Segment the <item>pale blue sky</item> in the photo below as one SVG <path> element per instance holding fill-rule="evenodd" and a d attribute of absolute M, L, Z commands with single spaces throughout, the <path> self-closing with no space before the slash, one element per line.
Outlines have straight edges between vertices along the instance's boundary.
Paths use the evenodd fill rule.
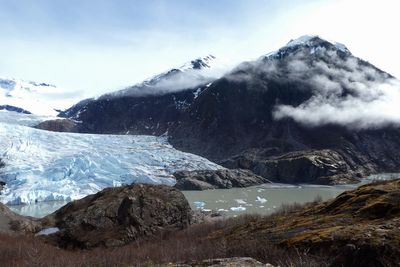
<path fill-rule="evenodd" d="M 211 53 L 230 64 L 255 58 L 278 48 L 290 40 L 304 34 L 317 34 L 346 44 L 355 55 L 362 57 L 400 78 L 400 64 L 397 59 L 400 42 L 397 37 L 397 27 L 400 23 L 397 14 L 397 1 L 383 0 L 379 1 L 337 0 L 280 0 L 141 0 L 0 0 L 0 76 L 10 77 L 51 83 L 73 90 L 83 90 L 85 95 L 96 94 L 139 82 L 148 77 L 197 57 L 206 55 Z"/>

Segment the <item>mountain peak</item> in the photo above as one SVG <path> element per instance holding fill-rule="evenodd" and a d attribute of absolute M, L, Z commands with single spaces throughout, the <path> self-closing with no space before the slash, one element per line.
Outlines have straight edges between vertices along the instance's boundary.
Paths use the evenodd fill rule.
<path fill-rule="evenodd" d="M 179 68 L 181 71 L 192 70 L 197 70 L 209 68 L 212 68 L 216 61 L 216 57 L 210 54 L 206 56 L 197 58 L 183 65 Z"/>
<path fill-rule="evenodd" d="M 344 44 L 324 39 L 317 35 L 304 35 L 298 38 L 290 40 L 287 44 L 278 50 L 267 54 L 264 58 L 279 58 L 291 52 L 297 51 L 299 49 L 306 48 L 310 49 L 312 54 L 316 51 L 322 48 L 339 51 L 347 55 L 351 55 L 351 53 L 347 47 Z"/>
<path fill-rule="evenodd" d="M 329 40 L 324 39 L 317 35 L 304 35 L 300 37 L 299 38 L 290 40 L 286 46 L 285 47 L 306 46 L 310 46 L 308 47 L 314 46 L 318 46 L 322 44 L 320 43 L 329 43 L 335 47 L 337 49 L 347 54 L 351 54 L 350 52 L 344 44 Z"/>

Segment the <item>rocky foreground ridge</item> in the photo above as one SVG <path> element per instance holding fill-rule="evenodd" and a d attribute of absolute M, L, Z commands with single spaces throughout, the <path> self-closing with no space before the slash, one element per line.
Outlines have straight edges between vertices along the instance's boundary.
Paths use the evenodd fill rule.
<path fill-rule="evenodd" d="M 57 227 L 59 231 L 39 237 L 48 243 L 65 248 L 122 247 L 134 241 L 149 249 L 157 245 L 163 247 L 184 244 L 179 250 L 177 261 L 187 264 L 182 266 L 197 266 L 189 264 L 213 258 L 250 256 L 258 260 L 281 266 L 291 266 L 295 263 L 304 266 L 397 266 L 400 261 L 400 179 L 369 184 L 343 193 L 334 199 L 326 202 L 315 202 L 304 205 L 283 206 L 277 213 L 270 216 L 247 216 L 191 225 L 193 214 L 186 200 L 178 190 L 171 187 L 148 185 L 138 185 L 106 189 L 100 192 L 69 204 L 43 219 L 36 219 L 20 216 L 13 213 L 5 206 L 1 206 L 2 233 L 8 226 L 8 232 L 41 233 L 50 227 Z M 196 256 L 196 261 L 188 262 L 188 255 Z M 159 258 L 159 252 L 153 251 L 149 254 Z M 158 237 L 161 232 L 167 235 L 160 239 Z M 253 266 L 263 266 L 255 261 Z M 131 253 L 139 249 L 135 245 Z M 229 263 L 229 259 L 220 262 Z M 239 262 L 247 259 L 235 259 Z"/>
<path fill-rule="evenodd" d="M 270 242 L 286 249 L 294 248 L 314 254 L 329 258 L 330 266 L 398 266 L 400 258 L 400 180 L 394 180 L 365 185 L 353 190 L 345 192 L 330 201 L 318 204 L 314 204 L 303 207 L 285 209 L 269 218 L 258 218 L 239 226 L 215 234 L 214 238 L 218 239 L 222 238 L 228 240 L 228 243 L 240 242 L 243 238 L 257 239 L 261 236 Z"/>

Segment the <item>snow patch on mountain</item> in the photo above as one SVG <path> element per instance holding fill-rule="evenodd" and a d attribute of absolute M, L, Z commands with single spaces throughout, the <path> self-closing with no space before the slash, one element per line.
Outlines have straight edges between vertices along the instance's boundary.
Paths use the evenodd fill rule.
<path fill-rule="evenodd" d="M 223 76 L 229 68 L 228 64 L 218 59 L 214 55 L 209 55 L 188 62 L 179 67 L 171 69 L 148 79 L 136 85 L 114 92 L 102 96 L 99 98 L 107 98 L 129 96 L 137 96 L 158 95 L 180 91 L 186 89 L 190 89 L 207 84 Z"/>
<path fill-rule="evenodd" d="M 95 193 L 107 187 L 117 186 L 134 183 L 148 183 L 174 185 L 175 181 L 173 173 L 179 170 L 218 169 L 222 167 L 198 156 L 176 150 L 168 143 L 166 137 L 77 134 L 49 132 L 18 125 L 0 122 L 0 156 L 6 165 L 1 171 L 0 180 L 7 183 L 0 196 L 0 201 L 9 205 L 44 201 L 63 200 L 68 201 L 81 198 L 89 194 Z"/>
<path fill-rule="evenodd" d="M 300 38 L 290 40 L 287 44 L 278 50 L 277 51 L 273 51 L 269 53 L 262 57 L 263 58 L 278 58 L 285 54 L 287 54 L 287 50 L 291 48 L 302 47 L 307 47 L 311 49 L 311 54 L 314 54 L 316 51 L 324 49 L 321 45 L 321 42 L 329 43 L 333 46 L 338 50 L 346 54 L 351 55 L 351 53 L 347 47 L 343 44 L 338 42 L 333 41 L 324 39 L 317 35 L 306 35 L 299 37 Z"/>
<path fill-rule="evenodd" d="M 38 83 L 14 79 L 0 78 L 0 105 L 5 109 L 13 108 L 16 110 L 21 109 L 37 115 L 48 116 L 55 116 L 60 112 L 57 110 L 62 110 L 69 107 L 78 100 L 77 97 L 76 92 L 69 92 L 61 88 L 45 83 Z"/>
<path fill-rule="evenodd" d="M 322 39 L 320 36 L 316 35 L 305 35 L 295 39 L 291 40 L 285 47 L 292 47 L 301 45 L 308 46 L 314 46 L 314 42 L 317 40 L 322 40 L 330 43 L 336 47 L 339 50 L 345 53 L 350 53 L 350 52 L 344 44 L 329 40 Z"/>

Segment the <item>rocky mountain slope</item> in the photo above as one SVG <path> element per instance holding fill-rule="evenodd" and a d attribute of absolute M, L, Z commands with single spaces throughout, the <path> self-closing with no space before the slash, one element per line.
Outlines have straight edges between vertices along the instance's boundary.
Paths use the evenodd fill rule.
<path fill-rule="evenodd" d="M 326 176 L 339 175 L 343 177 L 350 175 L 362 176 L 368 173 L 399 171 L 400 149 L 400 132 L 397 125 L 400 119 L 393 110 L 400 88 L 398 80 L 367 62 L 356 57 L 343 45 L 327 41 L 315 36 L 306 36 L 289 43 L 277 51 L 264 56 L 255 61 L 243 63 L 224 76 L 206 84 L 175 90 L 173 84 L 156 94 L 135 96 L 102 97 L 95 100 L 88 100 L 66 111 L 64 115 L 79 121 L 78 130 L 82 132 L 129 134 L 152 134 L 157 135 L 168 133 L 169 140 L 177 149 L 197 154 L 230 167 L 250 169 L 256 173 L 274 181 L 282 181 L 279 168 L 283 159 L 289 171 L 298 172 L 297 160 L 288 161 L 289 153 L 295 151 L 314 165 L 313 151 L 323 150 L 328 153 L 316 152 L 322 161 L 329 162 L 340 160 L 336 167 L 329 163 L 320 165 L 321 170 L 309 177 L 310 183 L 317 183 Z M 329 183 L 338 183 L 333 178 Z M 294 182 L 288 178 L 285 182 Z"/>

